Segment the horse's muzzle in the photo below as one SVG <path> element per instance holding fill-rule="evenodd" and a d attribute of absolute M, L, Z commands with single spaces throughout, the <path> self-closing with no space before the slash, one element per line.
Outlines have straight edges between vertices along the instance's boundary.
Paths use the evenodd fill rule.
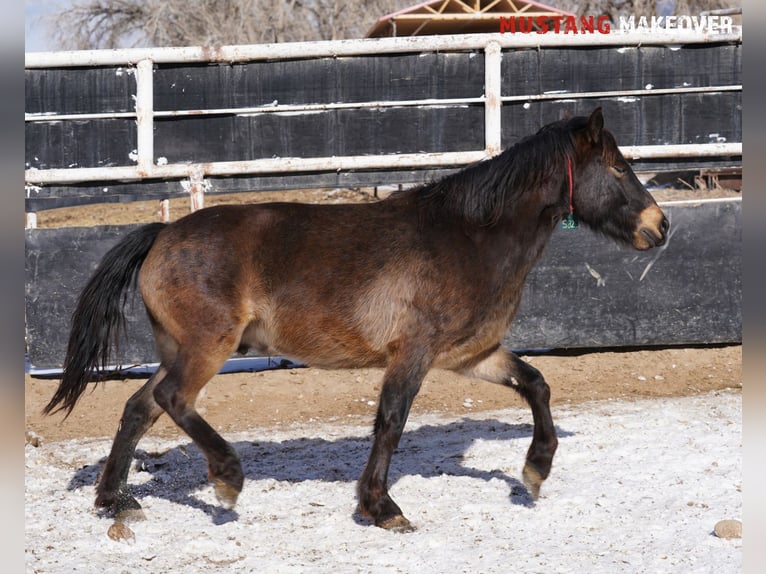
<path fill-rule="evenodd" d="M 634 234 L 633 244 L 636 249 L 641 250 L 645 250 L 663 245 L 666 241 L 670 224 L 661 209 L 656 205 L 652 205 L 642 211 L 639 217 L 637 228 Z"/>

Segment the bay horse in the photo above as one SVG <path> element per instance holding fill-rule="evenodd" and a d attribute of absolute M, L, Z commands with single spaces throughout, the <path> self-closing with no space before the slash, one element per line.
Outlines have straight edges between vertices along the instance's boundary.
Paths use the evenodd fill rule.
<path fill-rule="evenodd" d="M 170 224 L 148 224 L 131 232 L 107 253 L 80 295 L 74 314 L 61 383 L 44 410 L 46 415 L 63 409 L 68 417 L 89 382 L 106 369 L 114 341 L 124 326 L 123 305 L 136 281 L 150 320 L 160 360 L 157 370 L 127 403 L 96 489 L 96 505 L 118 516 L 143 516 L 140 505 L 127 488 L 129 469 L 138 441 L 164 411 L 188 434 L 205 455 L 217 498 L 224 508 L 233 508 L 245 478 L 237 453 L 195 410 L 196 396 L 233 353 L 253 349 L 265 355 L 285 356 L 322 369 L 384 367 L 369 459 L 357 484 L 358 510 L 380 527 L 403 532 L 413 528 L 388 493 L 388 470 L 413 401 L 429 368 L 442 368 L 510 387 L 530 405 L 535 429 L 521 476 L 533 499 L 549 474 L 558 442 L 549 406 L 550 390 L 541 373 L 501 345 L 519 305 L 524 283 L 557 224 L 572 213 L 589 228 L 640 251 L 664 244 L 670 223 L 626 162 L 597 107 L 590 115 L 550 123 L 496 156 L 437 180 L 369 204 L 313 205 L 286 203 L 216 206 L 194 212 Z"/>

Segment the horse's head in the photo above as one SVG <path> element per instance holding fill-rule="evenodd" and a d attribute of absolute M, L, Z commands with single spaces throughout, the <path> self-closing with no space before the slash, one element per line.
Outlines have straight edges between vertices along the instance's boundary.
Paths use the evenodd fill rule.
<path fill-rule="evenodd" d="M 669 223 L 659 206 L 640 182 L 620 151 L 612 134 L 603 127 L 604 123 L 601 108 L 596 108 L 588 118 L 582 117 L 572 118 L 569 123 L 574 140 L 574 152 L 572 160 L 572 186 L 571 203 L 575 216 L 591 228 L 620 242 L 628 244 L 639 250 L 644 250 L 662 245 L 666 241 Z"/>

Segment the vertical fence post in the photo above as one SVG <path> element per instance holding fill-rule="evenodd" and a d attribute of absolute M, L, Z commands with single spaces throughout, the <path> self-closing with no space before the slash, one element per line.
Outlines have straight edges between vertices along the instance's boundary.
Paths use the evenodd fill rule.
<path fill-rule="evenodd" d="M 160 221 L 163 223 L 170 223 L 170 208 L 169 199 L 164 199 L 160 201 L 160 209 L 159 213 L 160 217 Z"/>
<path fill-rule="evenodd" d="M 154 128 L 153 121 L 153 61 L 149 59 L 143 59 L 137 63 L 136 76 L 137 89 L 136 100 L 137 130 L 137 141 L 138 169 L 142 175 L 150 175 L 154 161 L 153 132 Z"/>
<path fill-rule="evenodd" d="M 501 134 L 501 110 L 502 106 L 501 95 L 501 69 L 502 53 L 500 44 L 496 41 L 491 41 L 485 47 L 485 84 L 484 88 L 485 104 L 485 151 L 490 157 L 500 153 L 502 147 Z"/>
<path fill-rule="evenodd" d="M 206 187 L 204 179 L 204 172 L 200 166 L 195 166 L 190 170 L 189 177 L 188 191 L 190 195 L 190 211 L 194 212 L 204 207 L 204 192 Z"/>

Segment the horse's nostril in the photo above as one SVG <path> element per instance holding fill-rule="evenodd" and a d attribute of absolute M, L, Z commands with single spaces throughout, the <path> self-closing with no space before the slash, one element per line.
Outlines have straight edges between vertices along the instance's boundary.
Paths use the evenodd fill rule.
<path fill-rule="evenodd" d="M 664 242 L 664 236 L 658 238 L 655 232 L 647 228 L 642 228 L 640 231 L 649 247 L 656 247 L 660 245 Z"/>
<path fill-rule="evenodd" d="M 663 234 L 667 233 L 669 229 L 670 224 L 668 220 L 664 215 L 661 222 L 661 229 Z"/>

